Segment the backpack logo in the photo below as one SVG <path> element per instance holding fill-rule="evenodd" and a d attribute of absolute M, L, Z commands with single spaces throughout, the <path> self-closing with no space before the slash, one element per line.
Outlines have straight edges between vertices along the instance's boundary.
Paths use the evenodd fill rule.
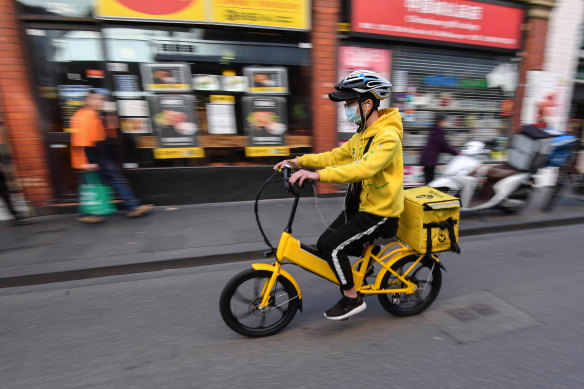
<path fill-rule="evenodd" d="M 445 242 L 447 238 L 445 234 L 440 234 L 438 237 L 438 241 L 441 243 L 444 243 Z"/>
<path fill-rule="evenodd" d="M 424 198 L 431 199 L 435 196 L 431 195 L 422 194 L 415 197 L 418 198 Z"/>

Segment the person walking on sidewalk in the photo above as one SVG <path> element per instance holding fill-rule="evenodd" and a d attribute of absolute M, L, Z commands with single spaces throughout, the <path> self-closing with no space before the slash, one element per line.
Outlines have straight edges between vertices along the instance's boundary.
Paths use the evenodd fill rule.
<path fill-rule="evenodd" d="M 17 222 L 21 220 L 22 216 L 15 208 L 11 198 L 10 190 L 8 186 L 6 176 L 4 172 L 4 162 L 3 157 L 0 151 L 0 196 L 6 205 L 6 206 L 13 217 L 13 221 Z"/>
<path fill-rule="evenodd" d="M 150 205 L 140 205 L 119 166 L 108 157 L 106 146 L 106 134 L 99 113 L 103 106 L 104 96 L 91 89 L 86 99 L 85 105 L 77 111 L 71 119 L 73 132 L 71 142 L 72 153 L 71 157 L 73 167 L 81 171 L 97 171 L 101 179 L 115 190 L 124 202 L 128 217 L 138 217 L 149 211 L 154 206 Z M 104 220 L 102 216 L 88 215 L 80 215 L 79 221 L 89 223 L 96 223 Z"/>
<path fill-rule="evenodd" d="M 355 289 L 349 255 L 360 256 L 365 244 L 378 237 L 393 237 L 397 231 L 399 217 L 403 209 L 403 159 L 402 144 L 403 130 L 401 117 L 398 108 L 378 109 L 381 100 L 389 97 L 391 83 L 375 72 L 360 70 L 352 73 L 335 86 L 336 91 L 328 94 L 332 102 L 344 102 L 347 119 L 358 126 L 356 133 L 344 144 L 328 152 L 316 154 L 308 154 L 276 164 L 273 169 L 281 169 L 287 162 L 297 169 L 303 168 L 320 169 L 315 171 L 300 169 L 290 177 L 290 183 L 302 184 L 307 179 L 328 183 L 350 183 L 345 202 L 345 209 L 319 238 L 317 245 L 320 256 L 327 260 L 337 277 L 341 286 L 342 299 L 323 314 L 330 320 L 343 320 L 365 310 L 366 304 Z"/>
<path fill-rule="evenodd" d="M 436 164 L 440 153 L 446 152 L 454 155 L 458 155 L 459 151 L 450 146 L 446 138 L 444 127 L 446 123 L 447 116 L 443 113 L 439 113 L 437 117 L 435 123 L 432 128 L 425 147 L 422 153 L 420 164 L 424 167 L 424 176 L 426 185 L 434 180 Z"/>

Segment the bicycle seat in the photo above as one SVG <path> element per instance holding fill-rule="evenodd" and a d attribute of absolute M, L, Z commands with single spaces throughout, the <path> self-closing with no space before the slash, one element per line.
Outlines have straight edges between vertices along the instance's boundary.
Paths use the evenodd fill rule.
<path fill-rule="evenodd" d="M 310 253 L 313 255 L 318 257 L 321 258 L 319 253 L 317 249 L 314 248 L 303 243 L 300 243 L 301 249 Z"/>

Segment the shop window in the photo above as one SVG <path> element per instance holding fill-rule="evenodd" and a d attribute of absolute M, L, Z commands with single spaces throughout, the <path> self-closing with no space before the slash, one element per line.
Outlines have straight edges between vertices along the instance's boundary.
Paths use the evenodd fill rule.
<path fill-rule="evenodd" d="M 19 13 L 23 15 L 55 16 L 60 17 L 77 17 L 88 18 L 92 17 L 93 6 L 94 0 L 16 0 Z"/>
<path fill-rule="evenodd" d="M 126 167 L 163 167 L 217 165 L 238 165 L 271 163 L 291 152 L 302 152 L 310 147 L 309 116 L 309 52 L 295 44 L 254 43 L 247 41 L 219 41 L 206 39 L 212 33 L 198 29 L 149 29 L 113 27 L 103 29 L 107 56 L 107 69 L 112 81 L 112 95 L 116 98 L 124 151 L 123 156 Z M 271 148 L 251 155 L 245 147 L 264 146 Z M 263 136 L 254 136 L 253 126 L 262 126 Z M 269 158 L 270 150 L 275 155 Z"/>
<path fill-rule="evenodd" d="M 75 200 L 77 188 L 77 178 L 71 168 L 69 146 L 70 119 L 82 104 L 88 90 L 92 88 L 106 88 L 105 72 L 103 58 L 103 53 L 100 33 L 93 31 L 71 30 L 54 30 L 30 28 L 25 29 L 29 49 L 28 53 L 38 99 L 42 125 L 48 142 L 49 161 L 55 182 L 55 190 L 59 198 Z"/>
<path fill-rule="evenodd" d="M 392 105 L 397 106 L 402 114 L 405 134 L 404 143 L 404 164 L 418 166 L 421 152 L 426 145 L 429 130 L 440 114 L 446 115 L 446 123 L 447 137 L 451 145 L 460 149 L 470 140 L 495 141 L 496 149 L 493 158 L 506 158 L 503 152 L 510 129 L 512 108 L 518 78 L 516 66 L 505 56 L 464 55 L 458 52 L 401 48 L 396 51 L 392 75 L 393 90 L 392 97 Z M 453 157 L 442 153 L 439 163 L 446 163 Z"/>

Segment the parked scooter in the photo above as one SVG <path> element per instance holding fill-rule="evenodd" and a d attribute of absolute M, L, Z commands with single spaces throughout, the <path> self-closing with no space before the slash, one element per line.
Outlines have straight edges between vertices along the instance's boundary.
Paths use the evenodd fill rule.
<path fill-rule="evenodd" d="M 466 211 L 496 208 L 500 209 L 507 213 L 518 213 L 526 207 L 533 190 L 533 185 L 532 177 L 536 170 L 520 171 L 507 164 L 497 165 L 486 165 L 490 151 L 482 141 L 471 141 L 466 144 L 460 155 L 453 158 L 447 165 L 443 176 L 432 181 L 428 185 L 444 192 L 460 198 L 461 202 L 461 210 Z"/>

